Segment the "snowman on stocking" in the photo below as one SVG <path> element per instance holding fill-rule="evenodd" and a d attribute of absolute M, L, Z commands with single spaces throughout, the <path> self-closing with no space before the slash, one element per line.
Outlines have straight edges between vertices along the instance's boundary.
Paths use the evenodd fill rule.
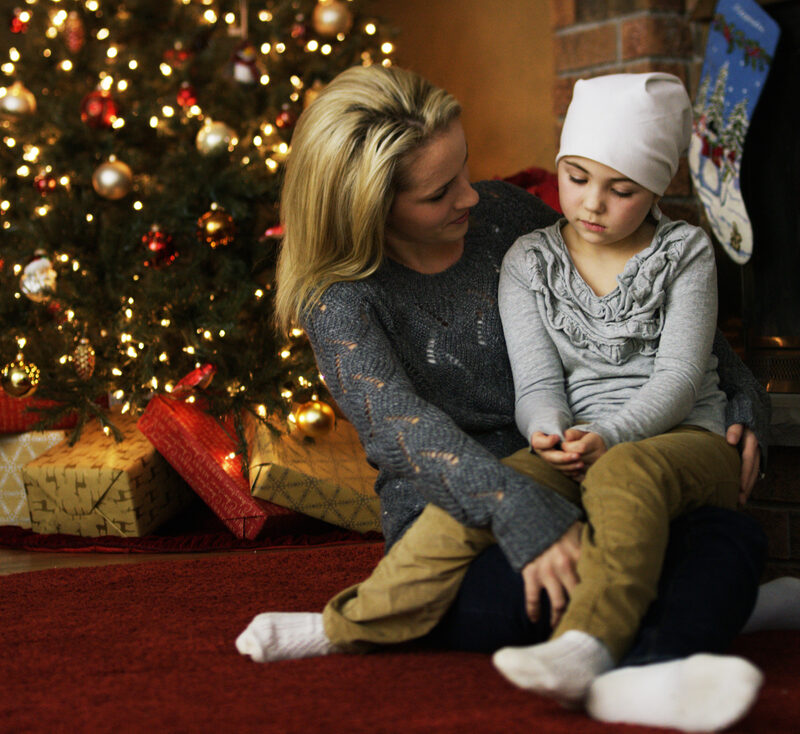
<path fill-rule="evenodd" d="M 748 128 L 770 66 L 780 33 L 777 25 L 754 0 L 719 0 L 708 38 L 700 85 L 694 107 L 694 129 L 689 150 L 689 162 L 693 183 L 702 202 L 714 235 L 731 258 L 738 264 L 745 264 L 750 258 L 753 248 L 753 232 L 741 192 L 740 181 L 741 157 Z"/>

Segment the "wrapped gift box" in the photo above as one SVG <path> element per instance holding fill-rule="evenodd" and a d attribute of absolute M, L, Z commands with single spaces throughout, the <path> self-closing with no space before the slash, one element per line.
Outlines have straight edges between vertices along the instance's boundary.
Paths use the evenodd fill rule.
<path fill-rule="evenodd" d="M 124 440 L 118 443 L 112 435 L 106 435 L 97 421 L 86 425 L 78 442 L 71 447 L 66 440 L 25 465 L 23 472 L 30 510 L 32 529 L 40 533 L 61 533 L 89 536 L 113 535 L 124 537 L 136 537 L 148 534 L 164 522 L 188 506 L 193 496 L 191 491 L 136 427 L 135 420 L 128 415 L 111 415 L 111 421 L 123 432 Z"/>
<path fill-rule="evenodd" d="M 0 525 L 15 525 L 27 528 L 31 525 L 29 509 L 22 473 L 23 467 L 33 459 L 65 439 L 65 432 L 61 430 L 52 430 L 48 431 L 36 431 L 0 436 Z"/>
<path fill-rule="evenodd" d="M 304 438 L 298 430 L 280 434 L 261 424 L 256 431 L 252 449 L 250 467 L 251 491 L 254 496 L 342 527 L 360 532 L 381 531 L 379 500 L 373 489 L 377 473 L 368 463 L 354 427 L 349 422 L 340 419 L 328 433 L 320 437 Z"/>
<path fill-rule="evenodd" d="M 37 408 L 45 409 L 56 406 L 56 402 L 43 400 L 33 397 L 19 398 L 11 397 L 0 390 L 0 434 L 13 433 L 19 433 L 30 431 L 33 427 L 42 417 L 41 413 L 37 412 Z M 52 430 L 72 428 L 76 425 L 77 417 L 72 413 L 49 428 Z"/>
<path fill-rule="evenodd" d="M 238 538 L 254 539 L 263 532 L 288 532 L 302 529 L 302 516 L 290 510 L 251 496 L 249 484 L 242 471 L 241 458 L 236 454 L 237 444 L 232 422 L 221 424 L 195 404 L 160 395 L 152 398 L 137 425 L 155 447 L 184 478 L 200 497 Z"/>

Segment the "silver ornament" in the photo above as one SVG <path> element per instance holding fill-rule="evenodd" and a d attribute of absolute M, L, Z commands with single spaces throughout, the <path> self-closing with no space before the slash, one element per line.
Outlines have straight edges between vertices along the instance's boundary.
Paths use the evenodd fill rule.
<path fill-rule="evenodd" d="M 0 95 L 0 111 L 4 112 L 11 115 L 19 115 L 32 114 L 36 109 L 36 100 L 34 96 L 21 82 L 17 81 L 5 90 L 5 94 Z"/>
<path fill-rule="evenodd" d="M 32 259 L 24 268 L 20 280 L 20 288 L 23 294 L 31 300 L 38 303 L 44 303 L 51 300 L 56 290 L 57 274 L 51 262 L 42 251 L 37 251 Z"/>
<path fill-rule="evenodd" d="M 203 126 L 199 131 L 196 138 L 196 145 L 198 150 L 204 155 L 214 155 L 229 150 L 236 144 L 237 140 L 235 131 L 229 126 L 223 122 L 207 120 Z"/>

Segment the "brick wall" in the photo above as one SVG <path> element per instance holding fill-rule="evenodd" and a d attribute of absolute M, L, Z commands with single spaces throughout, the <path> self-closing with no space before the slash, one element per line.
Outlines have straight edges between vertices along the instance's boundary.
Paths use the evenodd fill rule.
<path fill-rule="evenodd" d="M 554 133 L 557 140 L 575 80 L 609 73 L 663 71 L 675 74 L 683 80 L 692 96 L 696 90 L 701 70 L 709 19 L 715 3 L 704 0 L 550 0 L 555 60 L 555 74 L 553 94 L 557 127 Z M 800 447 L 772 447 L 766 478 L 757 485 L 746 511 L 759 520 L 767 533 L 769 541 L 768 577 L 789 573 L 800 577 Z M 684 160 L 661 205 L 667 215 L 703 225 L 702 208 L 692 192 L 688 166 Z"/>

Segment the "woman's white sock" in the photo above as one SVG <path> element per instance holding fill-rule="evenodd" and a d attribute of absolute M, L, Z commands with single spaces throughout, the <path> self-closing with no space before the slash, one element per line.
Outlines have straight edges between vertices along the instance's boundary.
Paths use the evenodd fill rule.
<path fill-rule="evenodd" d="M 688 732 L 710 732 L 724 729 L 740 719 L 748 712 L 755 701 L 764 677 L 757 668 L 743 658 L 705 654 L 698 654 L 688 658 L 650 665 L 621 668 L 597 677 L 590 687 L 586 704 L 587 711 L 591 717 L 601 721 L 674 728 Z"/>
<path fill-rule="evenodd" d="M 605 645 L 592 636 L 578 630 L 571 630 L 545 643 L 524 647 L 507 647 L 496 652 L 493 657 L 494 666 L 510 681 L 520 687 L 554 698 L 567 705 L 575 705 L 582 702 L 592 681 L 598 675 L 613 667 L 613 660 Z"/>
<path fill-rule="evenodd" d="M 790 577 L 781 577 L 761 585 L 759 589 L 755 607 L 742 632 L 754 632 L 762 630 L 800 629 L 800 578 Z"/>
<path fill-rule="evenodd" d="M 272 612 L 257 615 L 236 639 L 236 647 L 241 654 L 249 656 L 256 662 L 268 662 L 326 655 L 337 651 L 326 635 L 323 626 L 321 613 L 299 612 L 282 613 Z"/>

